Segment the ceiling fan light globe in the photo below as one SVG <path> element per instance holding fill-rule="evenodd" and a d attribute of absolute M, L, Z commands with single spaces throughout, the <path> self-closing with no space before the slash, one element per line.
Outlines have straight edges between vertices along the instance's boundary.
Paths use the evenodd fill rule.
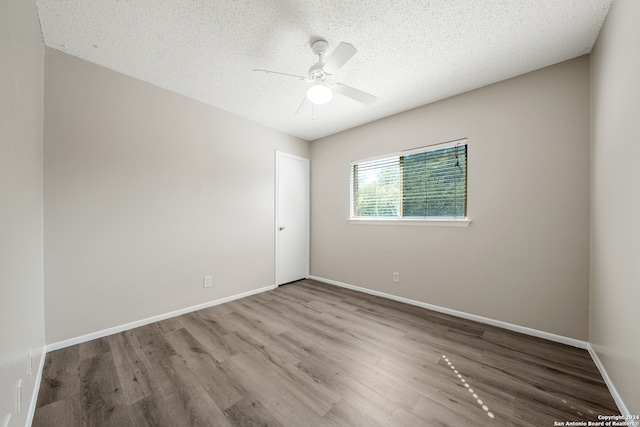
<path fill-rule="evenodd" d="M 333 91 L 328 87 L 322 84 L 317 84 L 310 87 L 307 91 L 307 98 L 313 103 L 317 105 L 322 105 L 327 103 L 332 100 L 333 95 Z"/>

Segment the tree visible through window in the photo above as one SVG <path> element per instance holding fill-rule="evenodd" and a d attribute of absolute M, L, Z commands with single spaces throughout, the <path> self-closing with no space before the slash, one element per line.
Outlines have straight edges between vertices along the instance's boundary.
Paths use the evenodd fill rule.
<path fill-rule="evenodd" d="M 467 148 L 466 143 L 459 143 L 443 148 L 431 148 L 421 149 L 373 160 L 351 163 L 351 217 L 388 218 L 466 218 Z"/>

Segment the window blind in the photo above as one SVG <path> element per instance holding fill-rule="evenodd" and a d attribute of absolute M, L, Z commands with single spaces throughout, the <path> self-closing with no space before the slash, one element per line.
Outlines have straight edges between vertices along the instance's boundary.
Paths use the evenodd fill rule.
<path fill-rule="evenodd" d="M 351 193 L 352 217 L 442 218 L 459 218 L 466 217 L 467 187 L 467 144 L 459 144 L 438 149 L 428 148 L 368 161 L 354 162 L 351 166 Z"/>

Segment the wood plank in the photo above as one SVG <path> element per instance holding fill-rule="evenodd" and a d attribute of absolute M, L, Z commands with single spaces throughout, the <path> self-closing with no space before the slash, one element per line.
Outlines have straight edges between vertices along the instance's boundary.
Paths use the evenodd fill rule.
<path fill-rule="evenodd" d="M 224 410 L 240 401 L 246 395 L 246 391 L 233 379 L 231 374 L 224 367 L 221 363 L 217 361 L 213 355 L 202 350 L 198 341 L 184 328 L 167 334 L 167 338 L 171 343 L 186 365 L 189 370 L 194 374 L 198 381 L 216 403 L 219 408 Z"/>
<path fill-rule="evenodd" d="M 330 363 L 313 356 L 309 356 L 298 364 L 298 368 L 305 372 L 317 382 L 331 389 L 362 410 L 369 414 L 374 415 L 376 419 L 391 421 L 393 419 L 402 418 L 410 424 L 415 424 L 415 417 L 410 412 L 420 398 L 420 394 L 393 384 L 391 380 L 384 386 L 388 391 L 380 393 L 384 380 L 379 377 L 373 378 L 362 377 L 363 371 L 348 371 L 343 369 L 339 363 Z M 408 421 L 414 419 L 412 423 Z"/>
<path fill-rule="evenodd" d="M 153 393 L 129 405 L 132 420 L 135 426 L 146 427 L 167 427 L 183 425 L 188 415 L 181 405 L 177 405 L 179 398 L 174 394 L 170 394 L 165 396 L 160 393 Z"/>
<path fill-rule="evenodd" d="M 132 424 L 126 398 L 120 385 L 117 375 L 112 375 L 116 370 L 112 355 L 109 351 L 80 362 L 81 392 L 82 396 L 81 407 L 82 425 L 127 426 Z"/>
<path fill-rule="evenodd" d="M 342 426 L 365 427 L 373 427 L 382 426 L 388 425 L 381 420 L 379 421 L 346 399 L 342 399 L 327 413 L 323 420 L 327 425 Z"/>
<path fill-rule="evenodd" d="M 279 352 L 277 347 L 269 346 L 265 346 L 243 352 L 251 361 L 270 377 L 274 387 L 281 387 L 287 390 L 298 399 L 312 409 L 319 415 L 323 415 L 330 410 L 334 403 L 341 397 L 323 385 L 315 381 L 303 371 L 297 368 L 297 361 L 292 364 L 288 358 L 283 358 L 279 356 Z"/>
<path fill-rule="evenodd" d="M 184 359 L 178 355 L 171 358 L 169 364 L 173 382 L 175 385 L 177 400 L 189 416 L 182 420 L 183 425 L 198 426 L 221 426 L 219 427 L 231 426 L 231 424 L 222 411 L 200 383 L 199 378 L 194 375 L 188 367 Z"/>
<path fill-rule="evenodd" d="M 35 412 L 32 427 L 70 426 L 79 426 L 83 425 L 79 402 L 82 398 L 76 395 L 63 398 L 37 408 Z"/>
<path fill-rule="evenodd" d="M 255 426 L 284 427 L 284 425 L 274 418 L 258 400 L 250 400 L 245 398 L 241 400 L 225 410 L 225 414 L 231 424 L 238 427 Z"/>
<path fill-rule="evenodd" d="M 153 380 L 148 372 L 147 367 L 143 362 L 144 355 L 141 352 L 140 345 L 132 334 L 119 333 L 108 337 L 115 368 L 115 372 L 112 373 L 117 377 L 128 402 L 133 403 L 150 395 L 154 388 Z"/>
<path fill-rule="evenodd" d="M 413 412 L 425 421 L 425 425 L 430 426 L 454 426 L 477 427 L 486 427 L 494 425 L 493 420 L 486 415 L 480 410 L 480 413 L 467 414 L 463 411 L 459 411 L 423 396 L 416 406 Z"/>
<path fill-rule="evenodd" d="M 301 425 L 310 426 L 319 426 L 323 425 L 321 416 L 284 386 L 272 371 L 266 370 L 245 354 L 238 354 L 223 362 L 235 375 L 238 380 L 250 394 L 250 398 L 259 401 L 282 425 L 293 426 Z"/>
<path fill-rule="evenodd" d="M 79 346 L 72 346 L 48 353 L 46 357 L 43 369 L 42 378 L 37 401 L 37 407 L 41 407 L 76 394 L 80 392 L 79 363 L 80 365 Z"/>
<path fill-rule="evenodd" d="M 111 351 L 110 345 L 107 337 L 103 337 L 97 339 L 82 343 L 78 344 L 79 356 L 80 360 L 84 360 Z"/>
<path fill-rule="evenodd" d="M 192 313 L 202 321 L 207 328 L 215 332 L 217 335 L 222 336 L 226 335 L 237 330 L 236 326 L 231 319 L 229 319 L 228 315 L 233 312 L 226 304 L 221 305 L 208 308 Z"/>
<path fill-rule="evenodd" d="M 185 329 L 199 342 L 201 348 L 205 351 L 213 355 L 217 360 L 222 361 L 233 355 L 231 349 L 227 347 L 221 333 L 217 331 L 217 328 L 213 326 L 208 322 L 203 322 L 201 317 L 194 313 L 191 313 L 180 316 L 180 321 Z"/>

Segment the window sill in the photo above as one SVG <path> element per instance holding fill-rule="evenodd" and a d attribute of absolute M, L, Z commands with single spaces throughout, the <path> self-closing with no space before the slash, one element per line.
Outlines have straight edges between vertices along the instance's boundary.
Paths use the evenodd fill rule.
<path fill-rule="evenodd" d="M 349 224 L 370 225 L 402 225 L 425 226 L 461 227 L 468 227 L 471 221 L 469 218 L 461 218 L 457 219 L 447 218 L 421 218 L 417 219 L 399 218 L 349 218 L 348 220 Z"/>

